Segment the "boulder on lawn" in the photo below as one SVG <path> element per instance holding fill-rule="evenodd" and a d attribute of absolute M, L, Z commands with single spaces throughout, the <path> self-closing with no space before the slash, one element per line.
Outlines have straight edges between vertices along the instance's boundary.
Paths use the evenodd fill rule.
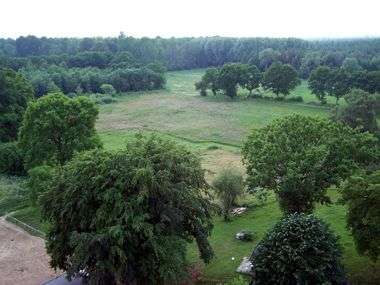
<path fill-rule="evenodd" d="M 253 266 L 251 262 L 248 257 L 244 257 L 241 263 L 237 269 L 236 268 L 236 272 L 242 274 L 251 276 L 253 275 L 252 270 Z"/>
<path fill-rule="evenodd" d="M 242 241 L 252 241 L 254 237 L 254 234 L 252 232 L 244 230 L 241 231 L 237 233 L 236 232 L 235 238 Z"/>
<path fill-rule="evenodd" d="M 246 213 L 247 208 L 245 207 L 238 207 L 236 208 L 235 208 L 231 210 L 231 214 L 234 216 L 237 216 L 243 214 L 245 211 Z"/>

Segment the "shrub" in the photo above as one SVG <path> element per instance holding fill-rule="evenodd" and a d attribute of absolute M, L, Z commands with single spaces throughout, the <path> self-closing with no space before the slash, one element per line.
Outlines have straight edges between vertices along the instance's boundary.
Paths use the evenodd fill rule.
<path fill-rule="evenodd" d="M 103 96 L 105 97 L 101 97 L 97 102 L 100 104 L 110 104 L 116 102 L 117 100 L 113 98 L 108 96 Z"/>
<path fill-rule="evenodd" d="M 225 221 L 229 220 L 229 213 L 232 207 L 236 204 L 236 200 L 238 196 L 242 194 L 243 192 L 244 183 L 242 175 L 235 169 L 231 168 L 227 168 L 222 170 L 212 183 L 212 185 L 215 190 L 217 197 L 219 198 L 222 205 L 222 210 L 223 216 Z"/>
<path fill-rule="evenodd" d="M 253 281 L 255 285 L 268 284 L 344 284 L 344 272 L 341 260 L 341 250 L 338 244 L 338 239 L 325 223 L 311 215 L 299 214 L 292 214 L 277 223 L 272 230 L 269 231 L 260 243 L 256 246 L 250 259 L 253 264 Z"/>
<path fill-rule="evenodd" d="M 286 101 L 291 102 L 302 102 L 304 101 L 302 96 L 294 96 L 296 97 L 291 97 L 286 99 Z"/>
<path fill-rule="evenodd" d="M 113 96 L 116 94 L 116 91 L 114 87 L 110 84 L 102 84 L 100 87 L 101 93 L 106 94 Z"/>
<path fill-rule="evenodd" d="M 24 157 L 16 142 L 9 142 L 7 143 L 1 143 L 0 146 L 0 173 L 2 173 L 10 175 L 21 175 L 25 174 L 25 169 L 24 171 L 23 163 Z"/>
<path fill-rule="evenodd" d="M 29 179 L 27 183 L 27 186 L 29 191 L 29 195 L 30 199 L 34 205 L 36 204 L 39 199 L 40 195 L 48 189 L 50 184 L 48 183 L 51 183 L 54 172 L 54 168 L 50 166 L 46 165 L 42 165 L 33 168 L 28 171 Z"/>

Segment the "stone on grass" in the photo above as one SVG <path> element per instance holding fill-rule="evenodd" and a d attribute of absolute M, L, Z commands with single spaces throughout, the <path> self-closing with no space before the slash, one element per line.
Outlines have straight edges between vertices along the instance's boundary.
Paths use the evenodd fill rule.
<path fill-rule="evenodd" d="M 253 266 L 251 262 L 248 257 L 244 257 L 240 265 L 239 266 L 236 270 L 236 272 L 242 274 L 252 276 L 252 268 Z"/>

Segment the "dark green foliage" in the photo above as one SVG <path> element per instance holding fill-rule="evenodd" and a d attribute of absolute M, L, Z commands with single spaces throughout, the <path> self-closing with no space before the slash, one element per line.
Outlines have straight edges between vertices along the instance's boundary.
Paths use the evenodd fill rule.
<path fill-rule="evenodd" d="M 329 95 L 328 93 L 330 89 L 330 82 L 332 78 L 332 71 L 329 67 L 325 66 L 319 66 L 319 67 L 312 71 L 312 72 L 308 80 L 308 84 L 310 89 L 312 93 L 316 95 L 316 96 L 322 104 L 326 104 L 326 96 Z"/>
<path fill-rule="evenodd" d="M 226 168 L 221 171 L 215 179 L 212 184 L 217 196 L 221 203 L 223 216 L 225 221 L 228 221 L 230 218 L 230 212 L 235 204 L 238 197 L 243 194 L 244 185 L 244 181 L 242 176 L 236 169 L 230 168 Z"/>
<path fill-rule="evenodd" d="M 202 80 L 200 81 L 195 83 L 195 89 L 198 90 L 199 90 L 201 96 L 207 96 L 207 87 L 208 87 L 206 82 Z"/>
<path fill-rule="evenodd" d="M 11 175 L 21 175 L 25 174 L 25 171 L 23 165 L 24 161 L 24 157 L 19 147 L 18 147 L 16 142 L 9 142 L 7 143 L 0 143 L 0 173 Z"/>
<path fill-rule="evenodd" d="M 344 182 L 341 188 L 342 200 L 348 205 L 347 220 L 347 226 L 354 238 L 357 250 L 360 254 L 369 256 L 373 262 L 377 261 L 380 254 L 380 171 L 378 170 L 371 174 L 362 174 L 351 177 Z"/>
<path fill-rule="evenodd" d="M 372 94 L 373 93 L 380 93 L 380 70 L 376 71 L 369 71 L 371 72 L 364 71 L 356 72 L 351 74 L 351 79 L 353 86 L 353 87 L 361 89 Z"/>
<path fill-rule="evenodd" d="M 252 254 L 251 259 L 253 266 L 253 281 L 255 285 L 270 284 L 345 284 L 345 275 L 341 259 L 342 255 L 337 236 L 333 233 L 325 223 L 311 215 L 297 214 L 293 214 L 284 218 L 275 225 L 273 229 L 269 231 L 263 239 L 255 248 Z"/>
<path fill-rule="evenodd" d="M 98 110 L 90 99 L 83 97 L 78 97 L 71 99 L 59 93 L 54 93 L 40 98 L 34 102 L 30 103 L 25 113 L 19 135 L 20 145 L 25 154 L 25 160 L 27 169 L 43 164 L 56 164 L 61 165 L 70 160 L 75 152 L 93 148 L 100 146 L 100 141 L 95 130 L 95 121 L 98 114 Z"/>
<path fill-rule="evenodd" d="M 116 94 L 116 91 L 114 87 L 110 84 L 102 84 L 100 87 L 101 93 L 103 94 L 107 94 L 113 96 Z"/>
<path fill-rule="evenodd" d="M 292 90 L 301 82 L 298 78 L 296 70 L 291 66 L 287 64 L 274 63 L 265 71 L 262 84 L 265 89 L 270 90 L 277 95 L 282 94 L 285 96 L 289 94 L 291 90 Z"/>
<path fill-rule="evenodd" d="M 328 92 L 330 96 L 332 96 L 336 98 L 336 104 L 337 106 L 340 98 L 341 98 L 348 93 L 352 87 L 351 79 L 349 74 L 348 74 L 346 70 L 339 68 L 341 69 L 332 70 L 330 77 L 331 75 L 331 77 L 328 84 L 328 88 L 327 92 Z"/>
<path fill-rule="evenodd" d="M 147 68 L 159 74 L 164 74 L 167 70 L 165 66 L 165 65 L 160 62 L 156 62 L 158 61 L 151 63 L 150 62 L 147 66 L 146 64 L 146 68 Z"/>
<path fill-rule="evenodd" d="M 218 84 L 219 88 L 223 90 L 227 96 L 234 99 L 237 95 L 237 89 L 238 85 L 243 86 L 246 84 L 248 76 L 247 77 L 248 71 L 248 65 L 237 63 L 228 63 L 223 65 L 219 72 L 218 80 Z"/>
<path fill-rule="evenodd" d="M 247 75 L 247 77 L 242 87 L 248 90 L 250 95 L 252 95 L 252 91 L 255 89 L 257 89 L 260 85 L 263 75 L 255 65 L 249 65 Z"/>
<path fill-rule="evenodd" d="M 66 94 L 77 91 L 79 88 L 84 93 L 99 93 L 103 92 L 102 85 L 112 85 L 117 92 L 122 92 L 148 90 L 159 89 L 164 87 L 166 79 L 164 74 L 155 72 L 147 68 L 127 68 L 109 69 L 87 68 L 73 68 L 69 69 L 56 66 L 49 66 L 48 68 L 34 69 L 24 69 L 23 73 L 31 82 L 34 88 L 37 98 L 49 92 L 60 90 Z"/>
<path fill-rule="evenodd" d="M 197 242 L 201 258 L 208 263 L 214 254 L 207 240 L 212 228 L 210 206 L 205 194 L 206 184 L 199 158 L 172 142 L 152 136 L 148 138 L 140 137 L 128 143 L 125 149 L 116 153 L 110 153 L 99 150 L 95 150 L 79 154 L 62 168 L 62 172 L 53 179 L 54 183 L 42 199 L 44 216 L 50 221 L 51 227 L 47 235 L 47 249 L 52 258 L 52 266 L 67 271 L 71 277 L 84 268 L 88 274 L 90 284 L 178 284 L 185 276 L 187 242 L 193 239 Z"/>
<path fill-rule="evenodd" d="M 34 206 L 36 205 L 42 193 L 46 192 L 50 188 L 50 184 L 53 183 L 54 172 L 55 168 L 47 165 L 42 165 L 33 168 L 28 171 L 28 177 L 27 186 L 29 194 L 30 200 Z"/>
<path fill-rule="evenodd" d="M 274 190 L 278 195 L 281 208 L 285 213 L 304 212 L 311 213 L 316 203 L 328 203 L 329 199 L 325 192 L 330 185 L 338 184 L 341 179 L 345 179 L 357 169 L 379 161 L 378 140 L 372 135 L 368 133 L 362 133 L 340 123 L 335 123 L 328 120 L 298 115 L 291 115 L 274 121 L 264 128 L 253 130 L 243 147 L 243 161 L 247 168 L 248 179 L 247 177 L 248 186 L 252 190 L 258 187 Z"/>
<path fill-rule="evenodd" d="M 213 95 L 217 95 L 216 94 L 219 89 L 219 69 L 215 68 L 208 68 L 205 73 L 202 77 L 201 82 L 203 82 L 199 84 L 206 86 L 206 89 L 210 89 L 212 91 Z"/>
<path fill-rule="evenodd" d="M 14 140 L 17 138 L 18 129 L 27 105 L 27 102 L 33 98 L 33 91 L 29 82 L 21 75 L 9 69 L 4 69 L 0 68 L 0 142 L 6 142 Z"/>
<path fill-rule="evenodd" d="M 374 134 L 378 134 L 377 116 L 380 111 L 380 94 L 370 94 L 366 92 L 359 89 L 354 89 L 348 94 L 344 97 L 347 103 L 347 104 L 339 108 L 337 116 L 337 120 L 341 121 L 353 128 L 359 128 L 363 131 L 368 131 Z"/>

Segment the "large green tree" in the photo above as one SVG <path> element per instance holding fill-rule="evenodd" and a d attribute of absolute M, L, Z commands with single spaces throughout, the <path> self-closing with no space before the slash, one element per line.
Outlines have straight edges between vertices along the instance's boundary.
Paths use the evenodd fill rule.
<path fill-rule="evenodd" d="M 211 205 L 207 198 L 207 186 L 199 158 L 175 143 L 152 136 L 153 137 L 138 137 L 127 144 L 125 149 L 114 153 L 97 150 L 90 151 L 79 154 L 63 167 L 61 174 L 55 177 L 52 187 L 41 199 L 44 215 L 52 224 L 47 236 L 47 249 L 52 258 L 51 264 L 55 268 L 64 269 L 70 277 L 85 269 L 91 284 L 179 284 L 185 276 L 187 243 L 196 240 L 202 261 L 209 262 L 214 254 L 207 239 L 212 228 Z"/>
<path fill-rule="evenodd" d="M 325 66 L 319 66 L 311 72 L 310 76 L 308 80 L 308 84 L 311 91 L 318 99 L 322 104 L 327 104 L 326 97 L 328 95 L 330 81 L 332 76 L 332 71 L 329 67 Z"/>
<path fill-rule="evenodd" d="M 379 170 L 371 174 L 358 174 L 347 179 L 341 187 L 342 201 L 346 203 L 348 207 L 347 218 L 347 226 L 353 235 L 356 247 L 360 254 L 369 256 L 372 261 L 376 262 L 380 254 L 380 170 Z"/>
<path fill-rule="evenodd" d="M 6 142 L 14 140 L 17 138 L 18 129 L 22 120 L 28 101 L 33 98 L 33 90 L 31 85 L 24 77 L 10 69 L 0 69 L 0 142 Z"/>
<path fill-rule="evenodd" d="M 296 70 L 291 66 L 287 64 L 274 63 L 265 71 L 262 84 L 264 88 L 271 91 L 277 95 L 282 94 L 285 96 L 289 94 L 291 90 L 292 90 L 301 82 L 298 78 Z"/>
<path fill-rule="evenodd" d="M 340 123 L 335 123 L 329 120 L 299 115 L 291 115 L 274 121 L 262 129 L 254 129 L 245 143 L 243 149 L 243 161 L 247 168 L 247 181 L 250 189 L 261 187 L 270 190 L 274 190 L 278 195 L 281 207 L 285 213 L 302 212 L 312 213 L 316 202 L 328 203 L 329 199 L 326 193 L 327 188 L 352 174 L 356 169 L 378 161 L 379 155 L 378 141 L 372 134 L 360 132 Z"/>
<path fill-rule="evenodd" d="M 243 88 L 247 89 L 249 91 L 249 95 L 252 95 L 252 91 L 255 89 L 257 89 L 260 85 L 262 78 L 262 74 L 258 68 L 254 65 L 249 65 L 248 68 L 247 75 L 246 73 L 247 79 L 246 77 L 245 81 L 243 85 Z"/>
<path fill-rule="evenodd" d="M 248 65 L 244 64 L 236 63 L 229 63 L 222 66 L 219 73 L 219 85 L 220 89 L 224 90 L 225 94 L 234 99 L 237 95 L 237 89 L 239 85 L 242 86 L 246 83 L 248 71 Z"/>
<path fill-rule="evenodd" d="M 93 148 L 101 145 L 94 127 L 98 113 L 98 109 L 91 100 L 85 97 L 78 97 L 71 99 L 60 93 L 53 93 L 42 97 L 28 105 L 20 130 L 19 139 L 19 144 L 25 153 L 26 167 L 30 168 L 44 163 L 62 165 L 72 158 L 75 152 Z"/>

